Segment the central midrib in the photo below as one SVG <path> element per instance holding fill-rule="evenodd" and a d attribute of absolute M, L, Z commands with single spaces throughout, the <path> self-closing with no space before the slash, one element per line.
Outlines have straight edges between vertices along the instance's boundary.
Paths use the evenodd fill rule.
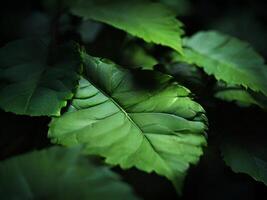
<path fill-rule="evenodd" d="M 141 134 L 150 145 L 153 150 L 160 158 L 165 164 L 169 169 L 171 172 L 169 165 L 167 165 L 166 160 L 162 158 L 160 154 L 156 149 L 149 139 L 146 136 L 143 132 L 142 130 L 134 121 L 123 108 L 122 106 L 113 99 L 111 95 L 108 94 L 98 87 L 92 82 L 88 79 L 87 80 L 97 89 L 113 103 L 126 117 L 130 122 L 131 123 L 136 127 L 134 128 L 137 128 Z"/>

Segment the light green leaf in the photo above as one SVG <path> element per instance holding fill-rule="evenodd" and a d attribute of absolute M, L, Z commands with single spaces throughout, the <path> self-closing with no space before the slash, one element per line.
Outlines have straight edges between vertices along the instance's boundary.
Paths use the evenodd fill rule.
<path fill-rule="evenodd" d="M 267 152 L 266 146 L 264 138 L 244 138 L 246 137 L 239 138 L 231 137 L 224 140 L 221 147 L 222 154 L 225 162 L 234 172 L 239 173 L 245 173 L 251 176 L 257 181 L 263 182 L 267 187 L 267 156 L 266 152 Z"/>
<path fill-rule="evenodd" d="M 22 155 L 0 162 L 0 191 L 1 199 L 5 200 L 16 199 L 24 200 L 33 199 L 69 200 L 77 199 L 82 200 L 86 199 L 97 200 L 110 199 L 114 200 L 137 199 L 133 194 L 129 186 L 121 182 L 119 176 L 112 172 L 106 167 L 96 165 L 85 157 L 80 156 L 80 148 L 68 149 L 53 147 L 48 149 L 40 151 L 36 151 Z"/>
<path fill-rule="evenodd" d="M 80 16 L 86 19 L 91 19 L 105 23 L 113 26 L 117 28 L 125 31 L 135 36 L 143 39 L 147 42 L 151 42 L 162 45 L 170 47 L 176 50 L 180 53 L 182 53 L 182 49 L 181 36 L 183 34 L 183 30 L 181 28 L 182 24 L 176 18 L 175 14 L 171 11 L 162 5 L 158 3 L 154 3 L 146 1 L 133 1 L 117 0 L 113 1 L 101 0 L 80 0 L 72 9 L 72 13 L 76 15 Z"/>
<path fill-rule="evenodd" d="M 48 41 L 35 39 L 26 39 L 12 42 L 0 49 L 0 107 L 6 111 L 13 112 L 17 114 L 22 114 L 34 116 L 50 115 L 60 115 L 60 111 L 62 107 L 66 106 L 67 100 L 71 99 L 73 95 L 72 90 L 74 90 L 78 82 L 78 75 L 79 57 L 78 52 L 75 52 L 75 47 L 72 45 L 65 45 L 56 50 L 55 48 L 53 52 L 49 51 Z"/>
<path fill-rule="evenodd" d="M 261 92 L 267 95 L 267 67 L 264 63 L 263 58 L 254 51 L 249 44 L 246 43 L 232 37 L 216 32 L 211 31 L 209 32 L 201 32 L 196 34 L 190 38 L 185 40 L 185 47 L 186 45 L 184 60 L 190 63 L 193 63 L 203 68 L 206 73 L 210 75 L 214 75 L 217 80 L 222 80 L 229 84 L 240 85 L 244 86 L 245 88 L 249 88 L 257 92 Z"/>
<path fill-rule="evenodd" d="M 166 177 L 171 180 L 180 193 L 183 179 L 190 164 L 196 164 L 202 154 L 202 146 L 207 143 L 203 134 L 206 128 L 204 111 L 202 107 L 190 98 L 190 92 L 185 88 L 172 81 L 170 76 L 151 71 L 139 71 L 131 72 L 109 61 L 92 57 L 83 53 L 82 54 L 86 76 L 80 80 L 79 88 L 74 98 L 68 111 L 59 118 L 54 118 L 50 125 L 49 136 L 53 142 L 69 146 L 80 144 L 84 144 L 86 153 L 99 155 L 105 157 L 107 163 L 114 165 L 119 165 L 123 168 L 137 167 L 139 169 L 148 172 L 155 172 Z"/>

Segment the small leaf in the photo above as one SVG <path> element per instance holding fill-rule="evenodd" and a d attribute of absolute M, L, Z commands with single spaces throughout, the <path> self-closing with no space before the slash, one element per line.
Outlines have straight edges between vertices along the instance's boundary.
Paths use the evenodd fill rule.
<path fill-rule="evenodd" d="M 72 13 L 76 15 L 80 16 L 86 19 L 91 19 L 105 23 L 113 26 L 117 28 L 125 31 L 135 36 L 143 39 L 147 42 L 152 42 L 156 44 L 159 44 L 170 47 L 176 50 L 180 53 L 182 53 L 182 49 L 181 36 L 183 34 L 183 30 L 181 28 L 182 24 L 176 18 L 175 14 L 171 11 L 162 5 L 158 3 L 153 3 L 146 1 L 133 1 L 117 0 L 113 1 L 97 0 L 80 0 L 72 9 Z"/>
<path fill-rule="evenodd" d="M 221 89 L 220 89 L 215 93 L 215 97 L 225 101 L 234 102 L 235 102 L 239 105 L 243 106 L 247 106 L 256 105 L 262 108 L 263 109 L 267 109 L 267 97 L 259 93 L 252 92 L 248 91 L 241 87 L 232 87 L 228 86 Z"/>
<path fill-rule="evenodd" d="M 136 71 L 132 72 L 122 68 L 109 61 L 92 57 L 83 53 L 82 54 L 86 76 L 80 80 L 80 85 L 68 111 L 59 118 L 54 118 L 50 125 L 49 136 L 53 142 L 69 146 L 80 144 L 85 145 L 85 152 L 89 154 L 99 155 L 105 157 L 107 163 L 114 165 L 119 165 L 123 168 L 137 167 L 139 169 L 148 172 L 154 171 L 160 175 L 164 176 L 171 180 L 179 192 L 181 192 L 182 183 L 190 164 L 196 164 L 202 154 L 202 148 L 206 143 L 204 132 L 206 128 L 204 110 L 199 104 L 195 102 L 189 97 L 190 93 L 187 89 L 172 81 L 170 76 L 164 75 L 160 73 L 151 71 Z"/>
<path fill-rule="evenodd" d="M 153 70 L 153 66 L 157 64 L 158 62 L 153 56 L 146 52 L 147 51 L 140 46 L 136 45 L 131 45 L 123 51 L 124 56 L 123 61 L 124 59 L 128 66 L 129 64 L 131 68 L 139 68 L 147 70 Z"/>
<path fill-rule="evenodd" d="M 254 51 L 249 44 L 246 43 L 232 37 L 216 32 L 211 31 L 209 32 L 201 32 L 196 34 L 190 38 L 185 40 L 185 47 L 186 45 L 184 60 L 189 63 L 193 63 L 203 68 L 206 73 L 210 75 L 214 75 L 217 80 L 222 80 L 229 84 L 237 85 L 241 85 L 247 88 L 247 87 L 257 92 L 261 92 L 267 95 L 267 67 L 264 63 L 263 58 Z"/>
<path fill-rule="evenodd" d="M 174 77 L 176 81 L 182 84 L 188 88 L 196 94 L 197 94 L 204 89 L 206 90 L 205 82 L 203 77 L 200 71 L 196 66 L 183 62 L 171 62 L 173 63 L 166 64 L 163 66 L 163 70 L 162 68 L 161 71 Z"/>
<path fill-rule="evenodd" d="M 48 149 L 40 151 L 36 151 L 22 155 L 0 162 L 0 191 L 1 199 L 18 199 L 22 200 L 35 199 L 44 199 L 59 200 L 90 199 L 94 200 L 111 199 L 117 200 L 118 199 L 136 199 L 128 185 L 120 181 L 120 177 L 111 171 L 106 167 L 96 165 L 88 160 L 86 157 L 80 156 L 80 148 L 66 149 L 57 147 L 53 147 Z"/>
<path fill-rule="evenodd" d="M 239 173 L 245 173 L 251 176 L 257 181 L 263 182 L 267 187 L 267 159 L 265 139 L 255 138 L 247 138 L 243 137 L 241 138 L 231 137 L 227 137 L 223 142 L 221 148 L 222 154 L 225 162 L 234 172 Z"/>
<path fill-rule="evenodd" d="M 47 40 L 29 39 L 12 42 L 0 49 L 0 107 L 6 111 L 24 115 L 39 116 L 45 115 L 52 116 L 58 116 L 62 107 L 66 106 L 67 100 L 71 99 L 73 95 L 72 90 L 74 90 L 78 81 L 78 75 L 79 57 L 77 51 L 75 54 L 75 47 L 72 45 L 67 45 L 63 46 L 51 53 L 49 50 L 49 46 Z M 52 55 L 50 60 L 50 54 Z"/>

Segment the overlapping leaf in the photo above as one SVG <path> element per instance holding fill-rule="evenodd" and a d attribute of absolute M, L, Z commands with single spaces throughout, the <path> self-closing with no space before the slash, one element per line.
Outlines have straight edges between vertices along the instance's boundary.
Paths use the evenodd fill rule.
<path fill-rule="evenodd" d="M 158 62 L 153 56 L 146 52 L 147 51 L 140 46 L 136 45 L 133 45 L 127 48 L 123 51 L 124 57 L 123 59 L 127 64 L 129 66 L 132 68 L 139 68 L 147 70 L 153 70 L 153 66 L 159 63 Z"/>
<path fill-rule="evenodd" d="M 73 14 L 80 16 L 86 19 L 91 19 L 109 24 L 119 29 L 121 29 L 133 35 L 143 39 L 148 42 L 152 42 L 156 44 L 159 44 L 170 47 L 181 53 L 182 51 L 181 35 L 183 34 L 181 27 L 181 23 L 174 17 L 176 17 L 174 13 L 162 5 L 158 3 L 152 3 L 148 1 L 133 1 L 117 0 L 113 1 L 107 0 L 80 0 L 72 9 Z"/>
<path fill-rule="evenodd" d="M 250 91 L 245 90 L 244 88 L 240 87 L 233 86 L 233 87 L 228 86 L 220 89 L 215 93 L 215 97 L 223 100 L 231 102 L 235 102 L 240 105 L 243 106 L 247 106 L 256 105 L 266 110 L 267 108 L 267 97 L 261 94 L 262 93 L 257 93 Z"/>
<path fill-rule="evenodd" d="M 108 169 L 107 167 L 97 166 L 84 157 L 80 156 L 80 148 L 75 148 L 69 150 L 57 147 L 53 147 L 46 150 L 37 151 L 9 159 L 0 163 L 0 191 L 1 199 L 5 200 L 14 199 L 26 200 L 31 199 L 71 200 L 76 199 L 90 199 L 95 200 L 112 199 L 116 200 L 133 199 L 137 199 L 133 194 L 129 186 L 121 182 L 119 177 Z"/>
<path fill-rule="evenodd" d="M 229 137 L 225 138 L 221 147 L 222 153 L 223 158 L 226 163 L 234 172 L 239 173 L 245 173 L 249 175 L 258 181 L 262 182 L 267 186 L 267 157 L 265 139 L 260 137 L 261 136 L 253 137 L 248 138 L 248 137 L 239 138 L 232 136 L 234 137 Z"/>
<path fill-rule="evenodd" d="M 62 107 L 66 106 L 67 100 L 71 98 L 78 81 L 78 74 L 79 58 L 78 53 L 75 53 L 75 47 L 72 45 L 65 45 L 56 50 L 55 48 L 51 53 L 47 40 L 33 39 L 26 39 L 12 42 L 0 49 L 0 107 L 6 111 L 13 112 L 17 114 L 22 114 L 35 116 L 48 115 L 48 116 L 59 115 Z"/>
<path fill-rule="evenodd" d="M 69 146 L 80 144 L 85 145 L 85 152 L 89 154 L 94 154 L 102 156 L 106 158 L 106 162 L 113 165 L 119 165 L 123 168 L 136 167 L 147 172 L 155 172 L 166 177 L 172 181 L 176 187 L 178 191 L 181 191 L 182 182 L 190 163 L 196 164 L 202 154 L 202 146 L 206 144 L 204 133 L 206 128 L 204 111 L 202 107 L 190 98 L 190 93 L 187 89 L 172 81 L 170 77 L 156 72 L 149 71 L 131 72 L 116 65 L 112 62 L 82 54 L 86 76 L 80 80 L 79 88 L 74 98 L 68 111 L 59 118 L 54 118 L 50 126 L 49 135 L 53 142 Z"/>
<path fill-rule="evenodd" d="M 257 92 L 261 92 L 267 95 L 267 67 L 264 63 L 263 58 L 254 51 L 249 44 L 246 43 L 232 37 L 216 32 L 211 31 L 209 32 L 202 32 L 198 33 L 190 38 L 185 40 L 185 45 L 187 48 L 185 52 L 184 60 L 190 63 L 193 63 L 203 68 L 206 73 L 213 75 L 219 80 L 222 80 L 229 84 L 237 85 L 241 85 L 247 88 L 249 88 Z"/>

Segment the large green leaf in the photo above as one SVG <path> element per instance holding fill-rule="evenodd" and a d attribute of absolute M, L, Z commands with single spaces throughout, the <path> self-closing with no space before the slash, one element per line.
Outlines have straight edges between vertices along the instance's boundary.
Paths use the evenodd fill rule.
<path fill-rule="evenodd" d="M 86 76 L 80 80 L 79 88 L 74 98 L 68 111 L 59 118 L 54 118 L 50 125 L 49 136 L 53 142 L 69 146 L 80 144 L 85 145 L 85 152 L 89 154 L 96 154 L 105 157 L 107 163 L 114 165 L 119 165 L 123 168 L 129 168 L 134 166 L 147 172 L 155 172 L 166 177 L 172 181 L 176 187 L 178 191 L 181 191 L 182 182 L 190 163 L 196 164 L 202 154 L 202 146 L 207 143 L 203 134 L 206 128 L 204 111 L 202 107 L 190 98 L 190 92 L 185 88 L 172 81 L 170 76 L 151 71 L 131 72 L 116 65 L 112 62 L 82 54 Z"/>
<path fill-rule="evenodd" d="M 264 63 L 263 58 L 254 51 L 249 44 L 246 43 L 232 37 L 216 32 L 211 31 L 209 32 L 202 32 L 198 33 L 190 38 L 185 40 L 185 47 L 186 45 L 184 60 L 190 63 L 193 63 L 203 68 L 207 74 L 214 75 L 218 80 L 222 80 L 228 83 L 228 84 L 239 85 L 250 88 L 255 91 L 259 91 L 267 95 L 267 67 Z"/>
<path fill-rule="evenodd" d="M 128 185 L 121 182 L 119 176 L 110 171 L 107 167 L 98 166 L 84 157 L 80 156 L 80 148 L 76 148 L 68 150 L 63 148 L 55 147 L 45 150 L 32 152 L 27 154 L 15 157 L 1 162 L 0 165 L 0 194 L 2 200 L 18 199 L 22 200 L 35 199 L 68 200 L 81 199 L 99 200 L 108 199 L 120 200 L 129 199 L 136 199 Z"/>
<path fill-rule="evenodd" d="M 62 107 L 66 106 L 67 102 L 73 95 L 72 91 L 76 86 L 79 78 L 77 73 L 79 64 L 79 57 L 73 45 L 65 45 L 57 49 L 49 50 L 48 41 L 39 39 L 26 39 L 12 42 L 0 49 L 0 107 L 6 111 L 13 112 L 17 114 L 23 114 L 35 116 L 48 115 L 59 115 Z"/>
<path fill-rule="evenodd" d="M 245 173 L 249 175 L 258 181 L 262 182 L 267 186 L 267 158 L 266 139 L 259 137 L 246 137 L 238 138 L 233 136 L 231 137 L 227 137 L 223 142 L 221 148 L 222 153 L 224 160 L 228 166 L 230 166 L 233 171 L 237 173 Z"/>
<path fill-rule="evenodd" d="M 80 16 L 86 19 L 91 19 L 109 24 L 119 29 L 121 29 L 133 35 L 143 39 L 148 42 L 152 42 L 158 44 L 170 47 L 182 53 L 181 36 L 183 32 L 181 28 L 181 23 L 175 18 L 175 14 L 171 11 L 162 5 L 158 3 L 153 3 L 146 1 L 142 1 L 138 0 L 136 1 L 114 0 L 116 1 L 108 0 L 80 0 L 72 9 L 72 13 L 76 15 Z"/>

